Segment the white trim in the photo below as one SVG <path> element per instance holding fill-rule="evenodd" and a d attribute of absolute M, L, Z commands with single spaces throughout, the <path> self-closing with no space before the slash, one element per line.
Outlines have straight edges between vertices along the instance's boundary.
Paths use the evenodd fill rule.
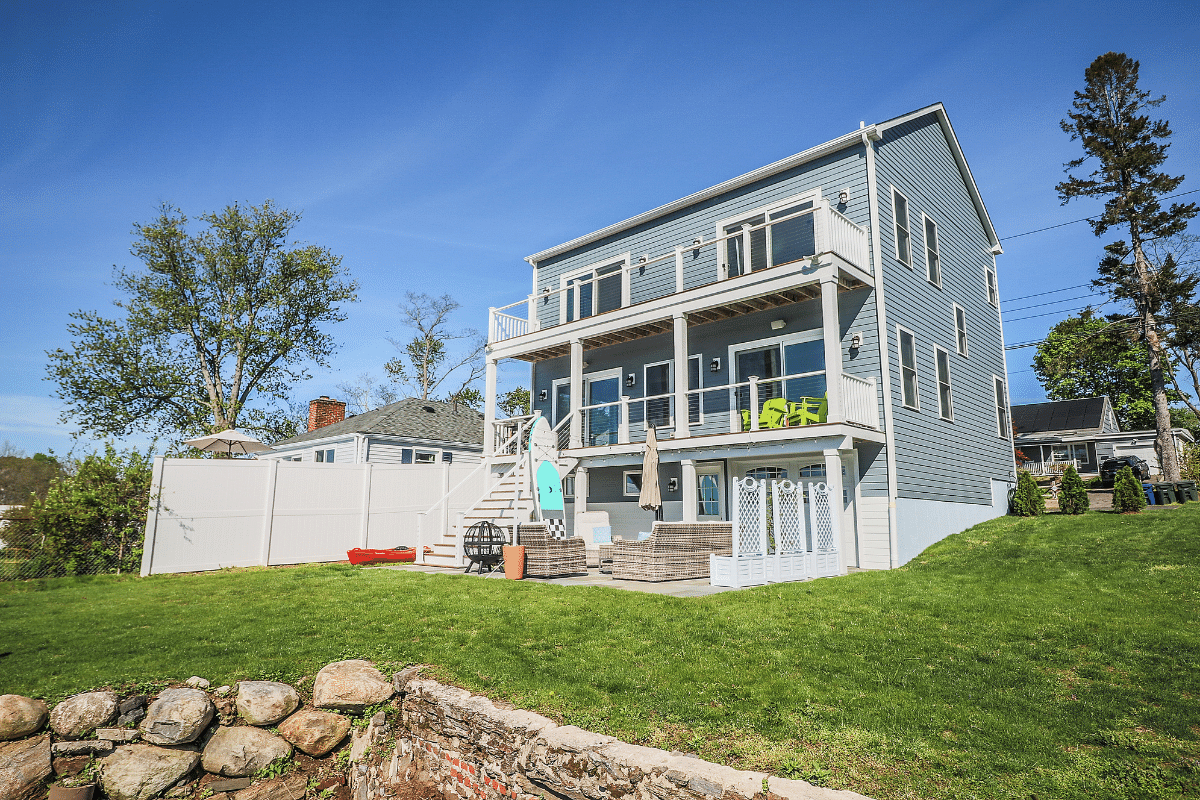
<path fill-rule="evenodd" d="M 987 303 L 995 308 L 999 309 L 999 301 L 998 278 L 995 269 L 993 255 L 993 266 L 989 268 L 985 264 L 985 298 Z"/>
<path fill-rule="evenodd" d="M 618 414 L 626 412 L 628 408 L 622 408 L 620 400 L 624 392 L 624 373 L 622 367 L 615 367 L 604 370 L 600 370 L 590 373 L 583 373 L 581 384 L 581 397 L 579 402 L 574 405 L 574 409 L 581 409 L 592 404 L 590 398 L 590 383 L 615 379 L 617 383 L 617 400 L 612 403 L 618 407 Z M 588 426 L 585 412 L 580 414 L 580 425 L 585 447 L 591 433 Z M 628 418 L 623 423 L 618 420 L 618 429 L 623 424 L 628 425 Z"/>
<path fill-rule="evenodd" d="M 952 303 L 952 315 L 953 317 L 955 352 L 959 355 L 965 358 L 969 356 L 969 340 L 967 316 L 965 308 L 956 303 Z M 961 339 L 959 335 L 958 318 L 959 312 L 961 311 L 963 323 Z"/>
<path fill-rule="evenodd" d="M 948 350 L 934 343 L 933 347 L 934 363 L 934 375 L 937 394 L 939 418 L 945 421 L 954 422 L 953 384 L 950 355 Z M 949 415 L 945 414 L 946 409 L 943 409 L 941 389 L 942 385 L 940 365 L 938 359 L 938 353 L 946 354 L 946 385 L 949 390 Z"/>
<path fill-rule="evenodd" d="M 685 378 L 688 389 L 688 413 L 689 425 L 700 425 L 704 424 L 703 396 L 705 365 L 702 352 L 688 356 L 688 374 Z M 690 405 L 693 389 L 690 385 L 690 365 L 693 360 L 697 361 L 698 384 L 694 389 L 697 402 L 698 416 L 696 421 L 691 421 L 690 414 Z"/>
<path fill-rule="evenodd" d="M 895 259 L 911 270 L 913 269 L 912 259 L 913 251 L 913 237 L 911 227 L 911 205 L 906 196 L 893 185 L 889 184 L 891 192 L 891 209 L 892 213 L 894 254 Z M 906 219 L 905 231 L 908 237 L 909 258 L 907 262 L 900 257 L 898 245 L 899 237 L 897 232 L 900 227 L 896 214 L 896 196 L 904 200 Z"/>
<path fill-rule="evenodd" d="M 993 405 L 996 415 L 998 437 L 1011 442 L 1012 436 L 1011 404 L 1007 384 L 1007 380 L 993 373 Z M 1008 425 L 1006 430 L 1000 415 L 1001 405 L 997 400 L 997 384 L 1003 384 L 1003 407 L 1007 416 Z"/>
<path fill-rule="evenodd" d="M 727 235 L 725 229 L 742 224 L 747 224 L 748 220 L 758 216 L 763 216 L 766 245 L 766 260 L 764 269 L 774 266 L 771 262 L 770 255 L 772 248 L 772 231 L 774 226 L 766 224 L 770 222 L 769 214 L 782 208 L 805 202 L 811 202 L 813 206 L 812 210 L 815 215 L 823 196 L 820 185 L 783 200 L 775 201 L 719 221 L 715 225 L 716 236 L 718 240 Z M 717 259 L 717 280 L 721 280 L 725 277 L 731 277 L 725 268 L 731 239 L 726 239 L 718 246 Z M 740 275 L 748 274 L 753 271 L 749 258 L 744 255 L 745 269 Z M 743 254 L 750 253 L 748 243 L 743 243 Z"/>
<path fill-rule="evenodd" d="M 922 242 L 926 265 L 926 273 L 927 281 L 940 289 L 942 285 L 942 279 L 943 267 L 940 255 L 940 238 L 937 221 L 922 211 Z M 934 245 L 932 249 L 936 257 L 937 269 L 937 279 L 936 282 L 930 274 L 929 247 L 929 223 L 933 224 L 933 233 Z"/>
<path fill-rule="evenodd" d="M 713 461 L 703 462 L 697 461 L 694 468 L 696 473 L 697 489 L 697 521 L 722 521 L 727 519 L 726 508 L 726 497 L 727 493 L 724 461 Z M 701 475 L 715 475 L 717 480 L 718 515 L 699 515 L 699 480 Z"/>
<path fill-rule="evenodd" d="M 567 315 L 568 294 L 567 287 L 569 281 L 578 279 L 582 276 L 602 268 L 620 264 L 619 276 L 621 288 L 621 309 L 630 305 L 630 276 L 631 250 L 623 254 L 600 260 L 588 266 L 564 273 L 559 276 L 559 325 L 585 318 L 580 316 L 580 291 L 577 283 L 574 293 L 572 320 L 568 320 Z M 599 279 L 592 283 L 592 296 L 593 308 L 588 317 L 595 316 L 600 313 L 597 309 L 599 302 Z"/>
<path fill-rule="evenodd" d="M 668 421 L 666 425 L 657 425 L 656 428 L 663 427 L 675 428 L 676 422 L 676 414 L 672 412 L 674 391 L 676 378 L 675 374 L 674 359 L 667 359 L 656 362 L 648 363 L 643 365 L 643 397 L 641 401 L 643 405 L 643 430 L 648 431 L 648 403 L 653 401 L 644 399 L 649 396 L 647 372 L 649 368 L 664 365 L 668 365 L 668 389 L 666 398 L 658 398 L 658 400 L 666 400 L 668 405 Z"/>
<path fill-rule="evenodd" d="M 914 332 L 898 323 L 896 327 L 897 335 L 897 344 L 898 364 L 900 372 L 900 384 L 902 404 L 906 409 L 920 411 L 919 382 L 919 371 L 917 367 L 918 360 L 917 355 L 916 337 Z M 905 389 L 904 372 L 905 368 L 903 355 L 902 332 L 911 335 L 913 346 L 912 370 L 914 374 L 914 395 L 915 405 L 910 405 L 905 397 Z"/>
<path fill-rule="evenodd" d="M 622 492 L 624 497 L 636 497 L 640 496 L 641 490 L 640 485 L 638 491 L 632 493 L 628 491 L 628 476 L 633 475 L 639 475 L 639 484 L 641 483 L 640 478 L 644 472 L 640 469 L 637 470 L 626 470 L 622 472 Z"/>

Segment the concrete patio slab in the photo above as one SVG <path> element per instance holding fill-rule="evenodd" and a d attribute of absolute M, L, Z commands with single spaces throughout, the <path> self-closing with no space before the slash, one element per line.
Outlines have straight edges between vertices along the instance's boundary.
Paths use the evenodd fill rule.
<path fill-rule="evenodd" d="M 700 579 L 654 582 L 614 580 L 609 576 L 592 569 L 587 574 L 553 579 L 525 578 L 524 582 L 552 584 L 566 586 L 593 586 L 677 597 L 699 597 L 727 591 L 737 591 L 731 588 L 710 586 L 708 579 Z M 498 570 L 480 576 L 474 573 L 466 575 L 460 569 L 410 564 L 387 564 L 363 568 L 418 572 L 474 579 L 505 580 L 504 574 Z"/>

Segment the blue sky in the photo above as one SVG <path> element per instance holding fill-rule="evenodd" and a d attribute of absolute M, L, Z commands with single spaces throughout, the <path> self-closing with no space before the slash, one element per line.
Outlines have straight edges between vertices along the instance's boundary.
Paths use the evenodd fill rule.
<path fill-rule="evenodd" d="M 999 261 L 1008 342 L 1032 341 L 1085 300 L 1019 311 L 1034 303 L 1086 294 L 1086 290 L 1008 302 L 1027 295 L 1087 283 L 1103 246 L 1083 223 L 1014 239 L 1010 236 L 1094 213 L 1097 204 L 1060 206 L 1053 189 L 1078 146 L 1057 128 L 1088 63 L 1103 51 L 1121 50 L 1142 61 L 1142 86 L 1169 98 L 1160 111 L 1175 128 L 1168 171 L 1189 176 L 1181 191 L 1200 187 L 1199 22 L 1193 3 L 666 3 L 262 3 L 7 3 L 0 5 L 0 311 L 0 438 L 26 450 L 70 450 L 72 428 L 59 423 L 43 351 L 66 345 L 68 314 L 76 309 L 110 310 L 112 265 L 133 266 L 130 228 L 168 200 L 193 217 L 236 201 L 257 204 L 268 198 L 305 214 L 296 236 L 342 254 L 363 298 L 333 332 L 343 344 L 332 367 L 295 389 L 295 400 L 336 393 L 335 384 L 379 368 L 395 352 L 384 336 L 403 334 L 395 307 L 408 290 L 455 296 L 463 305 L 457 324 L 485 329 L 486 309 L 521 299 L 530 281 L 524 256 L 748 171 L 852 130 L 939 101 L 945 104 L 1007 252 Z M 1013 402 L 1041 399 L 1041 390 L 1028 366 L 1033 348 L 1009 352 Z M 501 379 L 514 386 L 524 373 L 514 364 Z"/>

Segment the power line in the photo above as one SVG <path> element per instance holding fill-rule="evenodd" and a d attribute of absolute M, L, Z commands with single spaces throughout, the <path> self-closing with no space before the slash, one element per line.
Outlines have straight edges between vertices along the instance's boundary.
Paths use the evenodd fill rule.
<path fill-rule="evenodd" d="M 1015 302 L 1020 300 L 1029 299 L 1042 296 L 1049 294 L 1057 293 L 1080 288 L 1084 288 L 1091 285 L 1090 282 L 1084 284 L 1062 288 L 1014 298 L 1010 298 L 1004 302 Z"/>
<path fill-rule="evenodd" d="M 1005 240 L 1022 237 L 1036 233 L 1054 229 L 1068 225 L 1084 221 L 1089 221 L 1093 217 L 1084 217 L 1050 226 L 1013 235 L 1001 238 Z M 1183 196 L 1199 191 L 1200 189 L 1194 189 L 1188 191 L 1165 197 L 1159 199 L 1165 200 Z"/>
<path fill-rule="evenodd" d="M 1020 307 L 1007 309 L 1007 313 L 1013 313 L 1035 308 L 1043 307 L 1049 305 L 1103 296 L 1104 295 L 1091 294 L 1068 298 Z"/>
<path fill-rule="evenodd" d="M 1096 306 L 1089 305 L 1072 309 L 1062 309 L 1035 314 L 1017 318 L 1013 318 L 1005 320 L 1006 323 L 1009 323 L 1047 316 L 1062 314 L 1071 314 L 1089 308 L 1099 308 L 1113 301 L 1109 300 Z"/>

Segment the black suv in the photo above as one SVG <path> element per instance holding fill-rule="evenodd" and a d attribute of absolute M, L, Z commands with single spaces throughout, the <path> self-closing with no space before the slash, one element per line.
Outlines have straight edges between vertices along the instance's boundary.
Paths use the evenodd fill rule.
<path fill-rule="evenodd" d="M 1105 459 L 1100 466 L 1100 475 L 1103 487 L 1110 488 L 1114 485 L 1116 475 L 1124 466 L 1129 466 L 1135 477 L 1140 481 L 1149 481 L 1150 473 L 1149 464 L 1137 456 L 1127 455 L 1118 457 Z"/>

